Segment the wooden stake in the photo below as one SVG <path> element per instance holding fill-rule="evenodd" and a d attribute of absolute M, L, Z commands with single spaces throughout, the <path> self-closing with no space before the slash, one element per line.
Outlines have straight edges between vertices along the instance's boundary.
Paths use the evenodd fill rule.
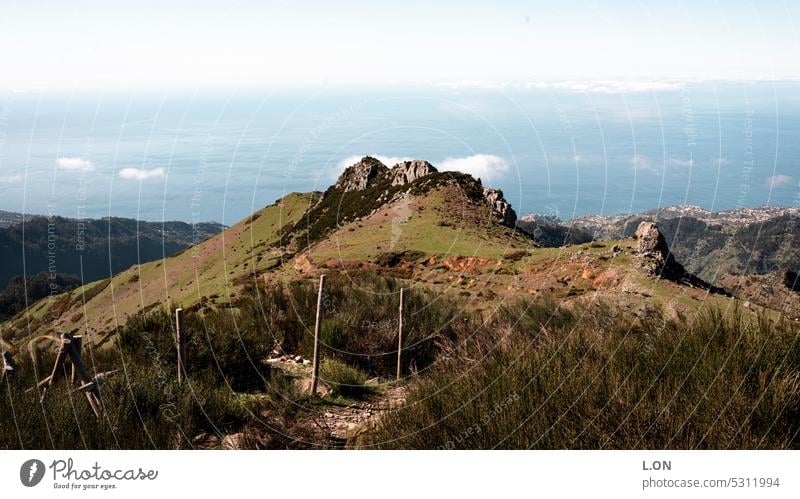
<path fill-rule="evenodd" d="M 178 384 L 182 383 L 186 372 L 185 366 L 186 362 L 186 349 L 187 331 L 185 330 L 184 311 L 181 307 L 175 310 L 176 316 L 176 333 L 177 355 L 177 372 Z"/>
<path fill-rule="evenodd" d="M 320 353 L 319 349 L 320 339 L 320 333 L 322 317 L 322 304 L 325 275 L 321 275 L 320 278 L 317 306 L 315 327 L 314 334 L 313 368 L 311 391 L 311 395 L 315 396 L 317 391 L 319 367 L 319 359 Z"/>
<path fill-rule="evenodd" d="M 398 345 L 397 360 L 397 369 L 396 376 L 398 381 L 401 379 L 402 369 L 401 365 L 402 361 L 403 339 L 404 327 L 404 316 L 403 318 L 405 289 L 401 287 L 400 292 L 399 317 Z"/>
<path fill-rule="evenodd" d="M 73 339 L 73 347 L 77 352 L 80 357 L 82 354 L 82 336 L 75 336 Z M 74 361 L 71 367 L 71 371 L 70 380 L 72 384 L 76 384 L 78 382 L 76 368 Z"/>
<path fill-rule="evenodd" d="M 93 383 L 84 364 L 79 350 L 75 346 L 74 341 L 68 351 L 68 353 L 72 361 L 73 368 L 77 377 L 82 383 L 82 384 Z M 99 418 L 102 410 L 100 393 L 95 383 L 94 389 L 85 391 L 85 395 L 89 404 L 96 416 Z"/>
<path fill-rule="evenodd" d="M 47 388 L 57 381 L 65 369 L 64 363 L 69 352 L 72 340 L 72 335 L 68 333 L 63 333 L 61 336 L 61 341 L 52 372 L 48 383 L 44 388 L 42 395 L 43 399 L 47 389 Z"/>

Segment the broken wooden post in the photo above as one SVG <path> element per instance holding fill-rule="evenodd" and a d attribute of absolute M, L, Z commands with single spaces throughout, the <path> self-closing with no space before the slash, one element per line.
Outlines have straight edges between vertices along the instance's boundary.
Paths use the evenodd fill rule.
<path fill-rule="evenodd" d="M 399 317 L 398 346 L 397 359 L 397 371 L 396 376 L 398 381 L 401 379 L 402 369 L 401 365 L 402 361 L 403 337 L 404 329 L 404 317 L 403 319 L 405 289 L 401 287 L 400 292 Z"/>
<path fill-rule="evenodd" d="M 96 382 L 91 379 L 83 363 L 80 351 L 75 345 L 81 343 L 80 337 L 76 337 L 77 342 L 73 341 L 68 350 L 68 354 L 72 361 L 72 367 L 77 379 L 81 381 L 82 386 L 90 383 L 94 385 L 91 389 L 88 389 L 84 392 L 88 402 L 95 415 L 99 418 L 102 410 L 100 393 Z"/>
<path fill-rule="evenodd" d="M 2 354 L 3 366 L 2 379 L 14 377 L 16 369 L 11 353 L 7 351 L 3 351 Z"/>
<path fill-rule="evenodd" d="M 77 352 L 79 356 L 82 355 L 82 336 L 75 336 L 72 341 L 73 347 Z M 71 371 L 70 380 L 72 384 L 76 384 L 78 382 L 76 368 L 74 361 L 71 367 Z"/>
<path fill-rule="evenodd" d="M 185 330 L 184 311 L 181 307 L 175 310 L 176 316 L 176 334 L 177 356 L 177 374 L 178 384 L 182 383 L 186 372 L 185 366 L 186 360 L 186 349 L 187 331 Z"/>
<path fill-rule="evenodd" d="M 319 350 L 322 313 L 322 304 L 325 275 L 321 275 L 320 278 L 317 306 L 315 327 L 314 334 L 314 343 L 312 377 L 311 394 L 312 396 L 316 395 L 318 382 L 319 364 L 320 351 Z"/>
<path fill-rule="evenodd" d="M 63 333 L 61 336 L 61 340 L 51 375 L 49 377 L 49 381 L 43 388 L 41 398 L 43 400 L 47 392 L 47 390 L 53 383 L 57 382 L 62 373 L 66 370 L 64 364 L 72 343 L 72 335 L 69 333 Z"/>

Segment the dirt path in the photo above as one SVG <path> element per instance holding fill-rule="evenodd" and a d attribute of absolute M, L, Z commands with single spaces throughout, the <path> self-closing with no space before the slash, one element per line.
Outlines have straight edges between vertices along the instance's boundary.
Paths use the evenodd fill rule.
<path fill-rule="evenodd" d="M 373 428 L 381 416 L 404 405 L 407 391 L 405 386 L 381 385 L 376 378 L 368 383 L 378 386 L 378 392 L 361 400 L 349 400 L 344 404 L 341 399 L 328 396 L 330 389 L 320 381 L 318 392 L 321 397 L 308 406 L 305 414 L 299 418 L 288 428 L 290 435 L 296 436 L 298 446 L 306 448 L 354 447 L 357 437 Z M 312 372 L 310 363 L 302 358 L 281 357 L 269 360 L 272 367 L 293 378 L 295 386 L 304 393 L 310 390 Z"/>

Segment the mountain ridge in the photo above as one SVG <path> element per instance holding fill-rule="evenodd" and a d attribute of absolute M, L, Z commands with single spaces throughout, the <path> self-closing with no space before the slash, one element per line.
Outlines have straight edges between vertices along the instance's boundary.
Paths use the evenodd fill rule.
<path fill-rule="evenodd" d="M 368 156 L 347 169 L 325 192 L 291 193 L 207 240 L 167 258 L 134 266 L 109 278 L 39 302 L 17 315 L 2 328 L 5 340 L 13 341 L 16 331 L 36 330 L 40 333 L 80 330 L 91 340 L 101 344 L 128 319 L 157 308 L 181 307 L 197 311 L 234 307 L 237 295 L 247 287 L 272 288 L 318 277 L 321 273 L 378 270 L 443 293 L 460 295 L 481 312 L 522 296 L 551 295 L 566 306 L 578 299 L 607 300 L 627 311 L 657 305 L 677 316 L 702 308 L 706 304 L 728 305 L 731 296 L 715 292 L 712 285 L 695 278 L 686 263 L 666 252 L 671 239 L 662 233 L 661 222 L 651 227 L 652 240 L 664 239 L 664 245 L 654 245 L 656 262 L 667 262 L 680 276 L 674 277 L 639 257 L 644 253 L 631 236 L 610 240 L 575 240 L 571 246 L 540 244 L 535 235 L 522 230 L 510 204 L 502 197 L 502 191 L 485 187 L 479 179 L 459 172 L 439 172 L 432 164 L 420 161 L 400 163 L 391 168 Z M 755 313 L 765 308 L 755 304 L 750 310 Z"/>

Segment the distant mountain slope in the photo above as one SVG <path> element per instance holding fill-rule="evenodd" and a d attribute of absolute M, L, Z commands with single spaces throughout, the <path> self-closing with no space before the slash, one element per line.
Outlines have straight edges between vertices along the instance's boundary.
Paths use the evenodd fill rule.
<path fill-rule="evenodd" d="M 530 214 L 519 219 L 516 223 L 516 227 L 532 237 L 537 244 L 544 247 L 559 247 L 568 245 L 581 244 L 592 241 L 593 237 L 591 233 L 583 229 L 573 225 L 568 225 L 558 219 Z"/>
<path fill-rule="evenodd" d="M 29 220 L 36 215 L 26 215 L 19 213 L 0 210 L 0 229 L 4 229 L 11 226 L 15 225 L 25 220 Z"/>
<path fill-rule="evenodd" d="M 641 221 L 656 221 L 677 260 L 683 264 L 688 271 L 712 282 L 726 274 L 765 274 L 781 269 L 796 270 L 800 268 L 800 209 L 779 207 L 744 208 L 735 210 L 712 212 L 696 206 L 674 206 L 632 215 L 598 216 L 592 215 L 553 223 L 561 227 L 587 233 L 597 240 L 614 240 L 632 237 Z M 527 215 L 521 221 L 530 219 Z"/>
<path fill-rule="evenodd" d="M 0 268 L 0 289 L 5 288 L 12 277 L 25 275 L 30 276 L 43 272 L 77 275 L 87 282 L 105 279 L 138 263 L 164 258 L 220 232 L 223 226 L 215 223 L 205 223 L 194 226 L 184 222 L 142 222 L 130 219 L 114 218 L 82 221 L 60 217 L 49 218 L 35 217 L 22 223 L 0 230 L 0 260 L 3 264 Z"/>

